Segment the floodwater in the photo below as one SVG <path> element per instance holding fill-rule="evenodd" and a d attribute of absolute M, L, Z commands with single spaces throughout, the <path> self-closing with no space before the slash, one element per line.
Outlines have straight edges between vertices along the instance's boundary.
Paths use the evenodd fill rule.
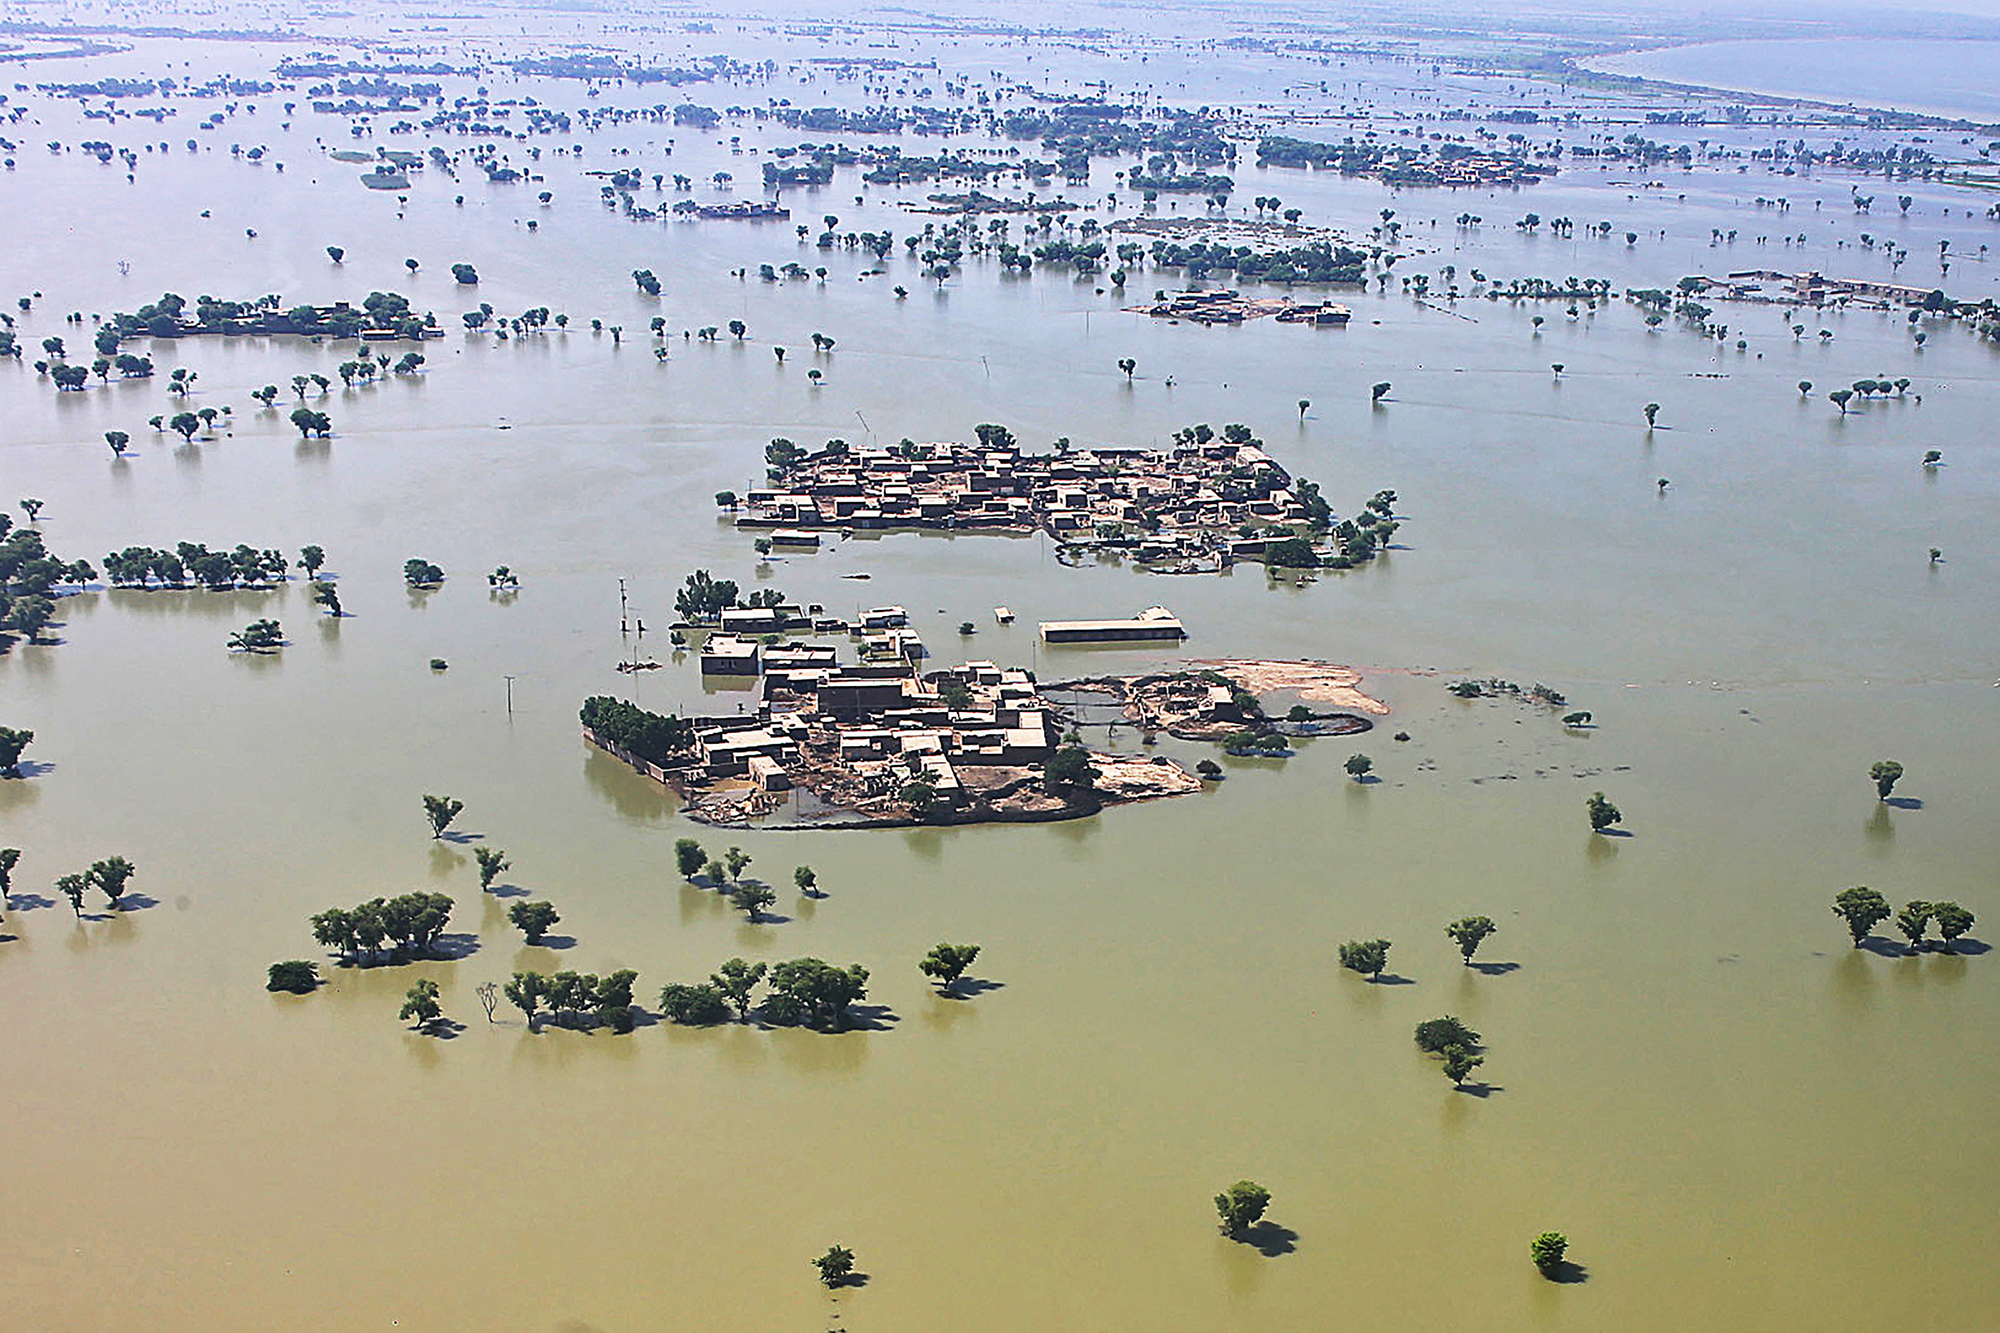
<path fill-rule="evenodd" d="M 0 295 L 43 290 L 20 334 L 89 343 L 62 313 L 131 309 L 165 290 L 322 301 L 401 289 L 453 330 L 474 301 L 567 310 L 567 334 L 426 343 L 426 374 L 327 396 L 335 438 L 310 445 L 247 393 L 348 358 L 351 348 L 258 338 L 156 345 L 162 378 L 59 396 L 26 364 L 0 370 L 0 496 L 39 495 L 48 544 L 70 559 L 137 543 L 325 547 L 351 617 L 315 620 L 298 583 L 269 594 L 91 592 L 62 601 L 57 640 L 0 656 L 0 722 L 36 730 L 30 780 L 0 783 L 0 843 L 25 848 L 0 965 L 9 1059 L 8 1294 L 21 1328 L 522 1328 L 1281 1329 L 1325 1324 L 1663 1330 L 1975 1326 L 1970 1281 L 1999 1243 L 2000 961 L 1851 949 L 1827 902 L 1845 885 L 1967 904 L 1994 935 L 1998 480 L 1994 351 L 1947 323 L 1915 350 L 1900 314 L 1823 313 L 1799 342 L 1770 307 L 1724 307 L 1724 345 L 1612 306 L 1591 314 L 1365 292 L 1346 330 L 1155 324 L 1057 270 L 1008 279 L 977 258 L 937 291 L 899 251 L 883 277 L 775 226 L 631 223 L 599 205 L 591 168 L 733 172 L 745 198 L 761 158 L 727 149 L 812 139 L 748 121 L 706 135 L 645 125 L 578 134 L 583 160 L 542 155 L 543 187 L 416 179 L 404 211 L 314 152 L 343 125 L 259 104 L 182 152 L 206 103 L 151 134 L 37 99 L 1 191 L 27 242 L 0 250 Z M 1291 761 L 1234 760 L 1213 791 L 1055 827 L 724 834 L 679 820 L 672 797 L 579 741 L 578 701 L 608 691 L 657 709 L 733 711 L 742 693 L 705 694 L 692 666 L 620 676 L 621 656 L 667 659 L 673 588 L 696 566 L 829 606 L 908 605 L 935 655 L 1029 663 L 1046 679 L 1156 663 L 1154 653 L 1037 651 L 1035 622 L 1169 605 L 1192 629 L 1188 653 L 1351 661 L 1395 711 L 1366 737 L 1307 741 Z M 765 440 L 960 438 L 990 419 L 1031 441 L 1162 442 L 1183 423 L 1244 421 L 1345 512 L 1385 485 L 1407 519 L 1386 559 L 1306 586 L 1058 566 L 1039 538 L 871 536 L 762 566 L 708 499 L 757 476 Z M 1953 240 L 1953 294 L 1989 294 L 1981 203 L 1922 184 L 1910 215 L 1855 216 L 1844 175 L 1802 178 L 1575 169 L 1534 190 L 1436 195 L 1243 165 L 1237 185 L 1352 231 L 1397 208 L 1427 272 L 1610 277 L 1618 288 L 1763 265 L 1890 277 L 1867 228 L 1909 249 L 1899 281 L 1936 282 L 1936 240 Z M 840 1035 L 647 1024 L 625 1037 L 487 1023 L 474 989 L 520 968 L 638 969 L 643 1000 L 734 955 L 868 965 L 868 1029 Z M 305 919 L 320 908 L 416 887 L 454 894 L 453 960 L 349 971 L 307 999 L 262 990 L 270 960 L 317 956 Z M 741 845 L 781 897 L 757 927 L 672 873 L 673 840 Z M 1414 1022 L 1449 1011 L 1486 1034 L 1478 1091 L 1456 1094 L 1409 1040 Z M 175 363 L 201 372 L 193 403 L 234 406 L 231 431 L 183 448 L 145 428 Z M 51 881 L 114 852 L 139 865 L 127 912 L 64 919 Z M 793 211 L 908 235 L 907 197 L 842 177 Z M 1545 712 L 1447 694 L 1459 674 L 1547 681 L 1599 724 L 1570 734 Z M 606 90 L 616 104 L 855 101 L 852 85 Z M 1261 1251 L 1217 1236 L 1209 1196 L 1245 1175 L 1274 1191 Z M 915 963 L 940 938 L 983 945 L 970 999 L 934 996 Z M 889 55 L 1023 69 L 1027 48 L 905 38 Z M 414 1036 L 393 1015 L 415 977 L 436 978 L 456 1036 Z M 1824 390 L 1869 375 L 1910 376 L 1912 393 L 1836 416 Z M 650 316 L 677 330 L 744 318 L 750 337 L 651 355 Z M 556 947 L 524 948 L 503 910 L 517 893 L 557 904 Z M 177 50 L 196 70 L 267 71 L 280 48 L 240 43 Z M 125 174 L 42 142 L 173 142 Z M 868 1285 L 828 1296 L 806 1262 L 835 1241 L 854 1248 Z M 37 65 L 35 82 L 163 66 L 158 45 L 119 58 Z M 1539 1280 L 1526 1243 L 1562 1229 L 1587 1281 Z M 290 643 L 268 659 L 228 655 L 225 635 L 268 614 Z M 1605 242 L 1515 229 L 1526 211 L 1614 221 Z M 1338 970 L 1340 941 L 1393 940 L 1382 985 Z M 1468 912 L 1499 922 L 1472 973 L 1441 931 Z M 729 28 L 703 48 L 810 55 L 812 42 Z M 1600 788 L 1625 810 L 1627 837 L 1592 838 L 1581 805 Z M 767 285 L 728 270 L 796 258 L 827 280 Z M 424 792 L 466 802 L 452 842 L 427 837 Z M 1883 756 L 1908 766 L 1895 806 L 1877 804 L 1865 770 Z M 505 849 L 504 899 L 478 893 L 475 847 Z M 401 587 L 409 556 L 447 569 L 435 593 Z M 285 173 L 231 159 L 227 143 L 269 143 Z M 1754 195 L 1788 195 L 1795 253 Z M 582 106 L 578 85 L 491 84 Z M 504 562 L 525 586 L 503 602 L 480 575 Z M 1341 761 L 1369 752 L 1380 782 L 1349 783 Z M 619 636 L 620 578 L 647 640 Z M 114 465 L 99 438 L 117 427 L 138 446 Z M 1056 82 L 1115 66 L 1084 50 Z M 657 304 L 632 291 L 639 266 L 666 285 Z M 1346 70 L 1400 88 L 1408 67 Z M 808 862 L 828 897 L 791 891 Z"/>

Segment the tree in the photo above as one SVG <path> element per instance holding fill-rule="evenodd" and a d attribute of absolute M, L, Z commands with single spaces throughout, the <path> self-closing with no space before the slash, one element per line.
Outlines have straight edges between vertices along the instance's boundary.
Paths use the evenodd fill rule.
<path fill-rule="evenodd" d="M 1346 771 L 1356 782 L 1360 782 L 1369 774 L 1373 766 L 1372 759 L 1365 754 L 1357 753 L 1350 756 L 1345 762 L 1344 767 Z"/>
<path fill-rule="evenodd" d="M 1416 1025 L 1414 1033 L 1415 1042 L 1419 1049 L 1428 1054 L 1440 1054 L 1449 1046 L 1458 1046 L 1468 1050 L 1477 1049 L 1482 1036 L 1454 1016 L 1446 1015 L 1441 1017 L 1422 1021 Z"/>
<path fill-rule="evenodd" d="M 423 800 L 426 816 L 433 830 L 433 839 L 439 839 L 464 807 L 462 802 L 452 798 L 425 794 Z"/>
<path fill-rule="evenodd" d="M 344 250 L 341 246 L 330 245 L 325 248 L 330 260 L 336 264 L 340 264 L 344 256 Z"/>
<path fill-rule="evenodd" d="M 1271 1198 L 1271 1193 L 1264 1187 L 1250 1180 L 1239 1180 L 1214 1198 L 1222 1232 L 1232 1238 L 1239 1238 L 1263 1217 Z"/>
<path fill-rule="evenodd" d="M 744 338 L 747 332 L 747 325 L 741 319 L 733 319 L 728 322 L 727 327 L 733 337 L 740 341 Z"/>
<path fill-rule="evenodd" d="M 1891 759 L 1874 762 L 1869 771 L 1869 776 L 1876 785 L 1878 793 L 1878 799 L 1885 800 L 1891 795 L 1896 784 L 1904 774 L 1904 767 L 1898 762 Z"/>
<path fill-rule="evenodd" d="M 724 1022 L 729 1017 L 729 1007 L 721 992 L 712 984 L 693 985 L 670 983 L 662 988 L 660 999 L 661 1012 L 673 1023 L 691 1026 L 708 1026 Z"/>
<path fill-rule="evenodd" d="M 1923 900 L 1912 900 L 1896 913 L 1896 927 L 1908 939 L 1911 952 L 1921 952 L 1924 937 L 1935 910 L 1932 904 Z"/>
<path fill-rule="evenodd" d="M 20 848 L 0 848 L 0 905 L 4 905 L 11 895 L 11 874 L 21 855 Z"/>
<path fill-rule="evenodd" d="M 1545 1277 L 1553 1278 L 1562 1271 L 1567 1244 L 1566 1236 L 1556 1232 L 1544 1232 L 1532 1240 L 1530 1247 L 1531 1257 L 1539 1272 Z"/>
<path fill-rule="evenodd" d="M 1647 403 L 1642 410 L 1649 429 L 1653 427 L 1660 409 L 1660 403 Z"/>
<path fill-rule="evenodd" d="M 1464 1078 L 1483 1062 L 1483 1057 L 1470 1054 L 1463 1046 L 1452 1044 L 1443 1049 L 1442 1071 L 1453 1081 L 1455 1087 L 1462 1086 Z"/>
<path fill-rule="evenodd" d="M 523 1012 L 530 1032 L 537 1031 L 537 1010 L 547 994 L 547 979 L 536 971 L 515 972 L 503 988 L 504 997 Z"/>
<path fill-rule="evenodd" d="M 115 457 L 122 457 L 131 441 L 128 433 L 120 430 L 104 431 L 104 437 Z"/>
<path fill-rule="evenodd" d="M 1611 826 L 1622 822 L 1622 812 L 1604 796 L 1600 790 L 1586 799 L 1586 810 L 1592 830 L 1600 833 Z"/>
<path fill-rule="evenodd" d="M 89 886 L 85 876 L 81 874 L 71 874 L 60 877 L 55 884 L 55 888 L 70 900 L 76 916 L 80 919 L 83 897 Z"/>
<path fill-rule="evenodd" d="M 1842 416 L 1847 415 L 1848 405 L 1853 396 L 1852 389 L 1842 389 L 1832 391 L 1826 396 L 1834 403 Z"/>
<path fill-rule="evenodd" d="M 315 544 L 302 547 L 298 564 L 309 578 L 316 578 L 319 570 L 325 563 L 325 553 L 321 547 Z"/>
<path fill-rule="evenodd" d="M 21 508 L 26 514 L 31 524 L 37 522 L 39 512 L 44 506 L 44 501 L 36 498 L 24 498 L 19 502 Z"/>
<path fill-rule="evenodd" d="M 324 608 L 328 614 L 337 619 L 344 615 L 337 590 L 330 583 L 316 582 L 312 586 L 312 599 L 315 604 Z"/>
<path fill-rule="evenodd" d="M 410 988 L 398 1013 L 399 1020 L 415 1020 L 414 1026 L 419 1030 L 427 1030 L 443 1018 L 439 997 L 440 991 L 437 983 L 429 978 L 420 978 Z"/>
<path fill-rule="evenodd" d="M 1957 938 L 1970 930 L 1974 923 L 1974 914 L 1955 902 L 1944 901 L 1932 904 L 1931 916 L 1937 925 L 1943 941 L 1942 950 L 1946 953 L 1955 953 L 1954 943 Z M 0 889 L 4 889 L 4 873 L 0 873 Z M 0 858 L 4 858 L 6 853 L 0 851 Z"/>
<path fill-rule="evenodd" d="M 712 884 L 719 886 L 726 881 L 726 872 L 721 862 L 711 858 L 702 871 Z"/>
<path fill-rule="evenodd" d="M 1857 886 L 1841 891 L 1834 900 L 1832 910 L 1844 919 L 1857 948 L 1866 940 L 1873 928 L 1892 914 L 1892 909 L 1879 893 L 1866 886 Z"/>
<path fill-rule="evenodd" d="M 810 866 L 802 865 L 795 868 L 793 877 L 795 885 L 801 894 L 808 897 L 820 897 L 816 888 L 816 874 Z"/>
<path fill-rule="evenodd" d="M 453 264 L 451 270 L 456 282 L 462 285 L 476 285 L 479 280 L 476 270 L 471 264 L 461 262 Z"/>
<path fill-rule="evenodd" d="M 834 1244 L 825 1253 L 810 1261 L 818 1271 L 821 1282 L 830 1289 L 839 1287 L 849 1281 L 854 1270 L 855 1256 L 851 1250 Z"/>
<path fill-rule="evenodd" d="M 1339 945 L 1338 956 L 1341 967 L 1369 976 L 1371 982 L 1378 980 L 1381 973 L 1386 968 L 1388 951 L 1391 945 L 1387 940 L 1377 939 L 1369 941 L 1349 941 Z"/>
<path fill-rule="evenodd" d="M 319 985 L 319 979 L 315 965 L 309 961 L 294 960 L 273 963 L 269 966 L 267 974 L 267 990 L 274 992 L 284 991 L 296 994 L 310 993 Z"/>
<path fill-rule="evenodd" d="M 183 411 L 172 416 L 168 422 L 169 427 L 190 442 L 194 433 L 200 428 L 200 419 L 195 413 Z"/>
<path fill-rule="evenodd" d="M 540 944 L 548 930 L 560 920 L 559 914 L 551 903 L 544 901 L 514 903 L 508 910 L 508 918 L 511 924 L 522 930 L 528 944 Z"/>
<path fill-rule="evenodd" d="M 710 986 L 736 1010 L 739 1020 L 747 1019 L 751 994 L 757 984 L 764 979 L 768 968 L 763 962 L 749 963 L 737 956 L 726 961 L 710 979 Z"/>
<path fill-rule="evenodd" d="M 289 420 L 300 431 L 302 440 L 312 435 L 323 439 L 330 434 L 332 423 L 329 415 L 301 406 L 293 410 L 289 415 Z"/>
<path fill-rule="evenodd" d="M 736 846 L 731 846 L 725 851 L 724 856 L 729 878 L 732 882 L 737 880 L 753 859 Z"/>
<path fill-rule="evenodd" d="M 489 891 L 498 875 L 511 867 L 503 851 L 491 848 L 481 847 L 476 849 L 474 855 L 479 867 L 480 886 L 482 891 Z"/>
<path fill-rule="evenodd" d="M 735 883 L 729 895 L 732 906 L 745 912 L 752 924 L 759 922 L 762 909 L 775 901 L 776 893 L 767 885 L 752 881 Z"/>
<path fill-rule="evenodd" d="M 1098 772 L 1092 765 L 1090 752 L 1079 744 L 1065 744 L 1053 753 L 1044 765 L 1044 786 L 1051 788 L 1080 786 L 1088 788 Z"/>
<path fill-rule="evenodd" d="M 676 841 L 674 848 L 678 871 L 684 879 L 691 881 L 701 872 L 706 861 L 706 855 L 698 842 L 692 838 L 681 838 Z"/>
<path fill-rule="evenodd" d="M 1272 569 L 1309 569 L 1318 567 L 1322 562 L 1310 539 L 1299 536 L 1294 536 L 1271 542 L 1266 548 L 1264 554 L 1265 564 Z"/>
<path fill-rule="evenodd" d="M 105 894 L 109 907 L 118 908 L 127 883 L 136 870 L 135 866 L 121 855 L 94 862 L 86 873 L 86 880 Z"/>
<path fill-rule="evenodd" d="M 1497 925 L 1487 916 L 1470 916 L 1450 923 L 1445 929 L 1448 936 L 1456 942 L 1461 951 L 1464 962 L 1469 966 L 1474 955 L 1484 940 L 1497 931 Z"/>
<path fill-rule="evenodd" d="M 1132 358 L 1122 358 L 1117 363 L 1118 367 L 1125 375 L 1129 384 L 1136 370 L 1136 360 Z"/>
<path fill-rule="evenodd" d="M 1375 383 L 1371 389 L 1371 403 L 1378 402 L 1389 393 L 1392 386 L 1390 382 L 1384 381 Z"/>
<path fill-rule="evenodd" d="M 956 945 L 940 942 L 919 963 L 920 971 L 937 982 L 941 993 L 950 993 L 959 978 L 980 953 L 980 945 Z"/>
<path fill-rule="evenodd" d="M 1802 397 L 1809 395 L 1813 387 L 1813 381 L 1801 379 L 1797 384 L 1798 390 Z"/>
<path fill-rule="evenodd" d="M 0 727 L 0 776 L 19 779 L 22 775 L 19 766 L 22 753 L 35 737 L 35 733 L 31 730 Z"/>

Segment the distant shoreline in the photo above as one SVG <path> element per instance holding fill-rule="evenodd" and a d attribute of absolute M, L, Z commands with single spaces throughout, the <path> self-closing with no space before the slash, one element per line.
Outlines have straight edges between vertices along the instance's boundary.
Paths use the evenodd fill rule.
<path fill-rule="evenodd" d="M 1839 102 L 1817 97 L 1765 89 L 1679 81 L 1602 67 L 1603 62 L 1662 51 L 1687 51 L 1745 41 L 1865 41 L 1869 38 L 1810 37 L 1798 38 L 1715 39 L 1696 42 L 1669 42 L 1639 45 L 1566 58 L 1563 68 L 1575 75 L 1614 80 L 1653 89 L 1708 96 L 1741 97 L 1766 105 L 1815 109 L 1837 114 L 1883 117 L 1909 127 L 1952 128 L 2000 133 L 2000 119 L 1986 120 L 1929 109 L 1874 105 L 1857 101 Z M 1996 41 L 2000 39 L 1970 38 L 1966 41 Z"/>

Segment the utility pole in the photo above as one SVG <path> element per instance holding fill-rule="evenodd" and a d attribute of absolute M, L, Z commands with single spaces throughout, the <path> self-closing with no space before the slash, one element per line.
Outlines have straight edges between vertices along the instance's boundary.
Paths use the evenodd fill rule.
<path fill-rule="evenodd" d="M 626 607 L 627 603 L 626 590 L 626 579 L 622 577 L 618 578 L 620 602 L 620 619 L 621 635 L 627 634 L 627 622 Z"/>
<path fill-rule="evenodd" d="M 511 718 L 513 714 L 512 701 L 512 683 L 515 678 L 513 675 L 505 675 L 506 687 L 507 715 Z"/>

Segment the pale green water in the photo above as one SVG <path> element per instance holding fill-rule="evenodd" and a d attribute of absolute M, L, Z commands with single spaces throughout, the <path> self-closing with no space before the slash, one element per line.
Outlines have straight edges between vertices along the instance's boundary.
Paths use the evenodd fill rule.
<path fill-rule="evenodd" d="M 313 122 L 219 135 L 283 145 L 284 177 L 213 154 L 142 159 L 139 181 L 36 145 L 96 135 L 47 110 L 0 186 L 39 242 L 0 254 L 0 292 L 46 291 L 21 334 L 89 343 L 60 313 L 133 307 L 162 289 L 329 299 L 393 286 L 457 324 L 449 264 L 471 259 L 500 311 L 547 302 L 583 327 L 539 343 L 433 342 L 424 378 L 329 396 L 337 438 L 309 448 L 246 392 L 351 355 L 335 346 L 198 341 L 160 351 L 201 371 L 199 403 L 235 405 L 235 434 L 180 452 L 145 431 L 162 382 L 58 396 L 27 367 L 0 368 L 0 496 L 40 495 L 49 544 L 67 557 L 174 540 L 326 547 L 352 618 L 314 622 L 298 585 L 267 597 L 93 593 L 63 602 L 62 643 L 0 657 L 0 721 L 37 730 L 32 781 L 0 784 L 0 841 L 24 847 L 23 889 L 120 851 L 156 905 L 78 927 L 55 906 L 11 914 L 0 979 L 13 1037 L 10 1285 L 24 1326 L 433 1328 L 930 1327 L 1291 1328 L 1327 1322 L 1587 1329 L 1978 1327 L 1967 1284 L 1994 1243 L 1994 956 L 1857 957 L 1825 905 L 1846 884 L 1962 902 L 1993 920 L 1995 722 L 1993 354 L 1949 328 L 1913 354 L 1896 318 L 1828 315 L 1832 345 L 1794 345 L 1771 310 L 1730 311 L 1753 345 L 1741 358 L 1614 309 L 1533 335 L 1526 310 L 1462 301 L 1475 324 L 1368 294 L 1345 332 L 1154 325 L 1054 273 L 1003 282 L 975 261 L 939 295 L 899 259 L 882 279 L 772 229 L 632 225 L 600 210 L 574 163 L 544 160 L 557 205 L 469 180 L 421 182 L 406 216 L 309 155 Z M 1245 420 L 1344 509 L 1392 485 L 1408 518 L 1385 562 L 1305 589 L 1056 567 L 1038 541 L 885 537 L 773 564 L 769 582 L 833 609 L 902 601 L 947 663 L 969 617 L 972 655 L 1096 673 L 1146 653 L 1035 654 L 1036 620 L 1171 605 L 1200 655 L 1314 656 L 1358 663 L 1395 713 L 1369 737 L 1316 742 L 1284 767 L 1243 761 L 1215 792 L 1053 828 L 719 836 L 676 820 L 672 798 L 579 742 L 575 705 L 610 690 L 654 707 L 734 707 L 686 668 L 618 677 L 617 578 L 662 630 L 679 576 L 699 564 L 748 581 L 756 563 L 707 498 L 754 475 L 765 439 L 861 438 L 857 409 L 881 439 L 954 437 L 996 419 L 1030 439 L 1157 441 L 1188 420 Z M 1458 266 L 1659 285 L 1706 266 L 1745 267 L 1761 180 L 1693 175 L 1686 199 L 1629 200 L 1581 171 L 1519 198 L 1397 196 L 1357 182 L 1240 168 L 1239 194 L 1276 190 L 1317 220 L 1358 226 L 1386 204 L 1415 219 L 1486 213 Z M 894 1022 L 848 1035 L 645 1027 L 626 1038 L 485 1024 L 473 988 L 521 967 L 639 968 L 643 999 L 734 954 L 863 961 Z M 322 906 L 419 886 L 449 889 L 479 949 L 461 961 L 352 973 L 306 1001 L 262 992 L 268 961 L 314 954 L 304 918 Z M 461 827 L 512 857 L 505 881 L 558 903 L 571 950 L 528 950 L 477 886 L 469 849 L 426 840 L 421 793 L 465 799 Z M 749 850 L 789 921 L 755 928 L 672 876 L 670 842 L 687 834 Z M 1208 1196 L 1245 1174 L 1267 1183 L 1297 1251 L 1269 1259 L 1215 1236 Z M 1447 1011 L 1487 1034 L 1489 1097 L 1453 1095 L 1408 1032 Z M 1541 714 L 1444 694 L 1457 671 L 1548 680 L 1602 725 L 1570 736 Z M 1827 271 L 1864 271 L 1845 237 L 1845 178 L 1785 185 Z M 1517 235 L 1526 208 L 1672 232 L 1638 247 Z M 935 999 L 914 964 L 940 938 L 981 942 L 976 1000 Z M 463 1034 L 436 1042 L 399 1032 L 393 1009 L 414 975 L 436 976 Z M 1911 375 L 1925 396 L 1834 419 L 1823 390 L 1877 372 Z M 659 367 L 642 329 L 656 308 L 678 328 L 745 318 L 752 345 L 682 345 Z M 1468 911 L 1501 923 L 1484 955 L 1518 971 L 1468 977 L 1441 928 Z M 1369 986 L 1334 966 L 1339 941 L 1382 934 L 1407 985 Z M 885 191 L 857 210 L 845 179 L 796 214 L 911 230 Z M 1523 1250 L 1543 1228 L 1566 1230 L 1588 1283 L 1543 1284 Z M 804 1262 L 836 1239 L 857 1249 L 871 1284 L 829 1299 Z M 681 131 L 672 169 L 754 176 L 756 163 Z M 269 613 L 293 642 L 272 660 L 231 659 L 225 634 Z M 1580 804 L 1601 786 L 1626 810 L 1632 838 L 1591 839 Z M 830 281 L 770 288 L 724 270 L 796 257 Z M 1864 772 L 1890 754 L 1916 810 L 1878 807 Z M 1911 271 L 1935 251 L 1937 194 L 1906 223 Z M 453 577 L 427 598 L 399 587 L 407 556 L 436 559 Z M 490 601 L 478 575 L 504 561 L 526 581 L 513 605 Z M 668 285 L 657 308 L 632 294 L 626 272 L 647 266 Z M 786 882 L 804 861 L 832 896 L 802 903 Z M 1384 782 L 1348 784 L 1339 762 L 1362 747 Z M 140 447 L 115 468 L 97 439 L 118 426 Z M 1707 249 L 1709 226 L 1745 228 L 1733 256 Z M 593 167 L 644 130 L 589 139 Z M 622 349 L 587 331 L 592 314 L 629 330 Z"/>

